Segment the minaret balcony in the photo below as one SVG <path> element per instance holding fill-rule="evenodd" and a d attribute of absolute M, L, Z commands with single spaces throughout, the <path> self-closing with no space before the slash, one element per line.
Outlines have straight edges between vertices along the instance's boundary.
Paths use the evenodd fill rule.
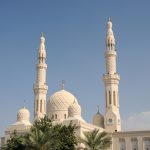
<path fill-rule="evenodd" d="M 105 57 L 106 57 L 110 56 L 108 57 L 113 56 L 115 55 L 116 57 L 117 53 L 115 50 L 106 50 L 105 53 Z"/>
<path fill-rule="evenodd" d="M 119 84 L 120 76 L 117 74 L 105 74 L 103 75 L 103 79 L 105 83 L 106 84 Z"/>

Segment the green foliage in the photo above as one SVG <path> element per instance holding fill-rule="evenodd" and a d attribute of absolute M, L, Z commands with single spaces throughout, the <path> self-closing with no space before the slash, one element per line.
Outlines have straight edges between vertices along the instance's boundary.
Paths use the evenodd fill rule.
<path fill-rule="evenodd" d="M 7 142 L 6 146 L 2 149 L 5 150 L 75 150 L 75 146 L 77 143 L 77 141 L 75 135 L 75 126 L 71 123 L 67 126 L 59 124 L 53 126 L 51 121 L 46 115 L 43 119 L 37 120 L 36 120 L 31 128 L 29 133 L 25 136 L 20 136 L 15 133 L 13 135 Z"/>
<path fill-rule="evenodd" d="M 51 150 L 52 148 L 51 149 L 51 144 L 53 139 L 51 138 L 52 132 L 52 123 L 50 119 L 46 116 L 44 118 L 37 120 L 36 120 L 31 128 L 31 129 L 27 137 L 26 147 L 30 150 Z"/>
<path fill-rule="evenodd" d="M 53 129 L 53 134 L 54 132 L 53 137 L 54 141 L 53 146 L 54 150 L 75 150 L 75 145 L 77 145 L 77 141 L 75 135 L 75 130 L 76 126 L 74 124 L 73 126 L 71 122 L 69 125 L 70 126 L 67 126 L 59 124 L 54 126 Z"/>
<path fill-rule="evenodd" d="M 3 148 L 2 146 L 2 150 L 25 150 L 26 148 L 25 143 L 26 145 L 26 141 L 25 136 L 21 135 L 17 135 L 17 134 L 14 130 L 14 132 L 11 136 L 9 140 L 7 141 L 6 146 L 5 144 Z"/>
<path fill-rule="evenodd" d="M 84 145 L 86 146 L 85 150 L 104 150 L 110 147 L 111 143 L 112 143 L 111 141 L 111 137 L 108 136 L 108 133 L 104 132 L 106 131 L 99 133 L 99 130 L 96 129 L 91 132 L 85 132 L 84 134 L 85 138 L 81 138 L 79 139 L 80 143 L 86 144 Z"/>
<path fill-rule="evenodd" d="M 45 132 L 51 128 L 52 128 L 52 122 L 46 115 L 45 117 L 38 120 L 35 120 L 33 125 L 31 129 L 31 131 L 35 129 L 42 130 L 40 131 Z"/>

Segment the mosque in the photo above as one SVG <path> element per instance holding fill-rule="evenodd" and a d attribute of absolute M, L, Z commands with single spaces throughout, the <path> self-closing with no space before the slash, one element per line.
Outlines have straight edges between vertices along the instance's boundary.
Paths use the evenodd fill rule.
<path fill-rule="evenodd" d="M 76 130 L 76 135 L 83 137 L 83 132 L 87 131 L 91 131 L 94 129 L 98 129 L 100 132 L 105 131 L 109 133 L 112 138 L 112 144 L 109 150 L 150 150 L 150 131 L 121 131 L 121 121 L 119 109 L 119 90 L 118 86 L 119 86 L 120 77 L 117 71 L 116 62 L 117 52 L 115 48 L 115 39 L 114 34 L 112 28 L 112 22 L 109 17 L 107 24 L 106 45 L 105 55 L 106 67 L 106 72 L 103 76 L 104 85 L 105 89 L 105 100 L 106 106 L 104 115 L 100 114 L 99 110 L 94 116 L 92 125 L 88 123 L 81 117 L 81 107 L 78 101 L 74 95 L 64 89 L 64 84 L 62 83 L 61 90 L 55 93 L 46 101 L 48 87 L 46 83 L 46 68 L 47 70 L 46 58 L 45 39 L 43 35 L 41 36 L 40 41 L 40 45 L 38 53 L 38 63 L 36 67 L 37 69 L 36 81 L 33 87 L 34 95 L 34 120 L 42 118 L 46 115 L 54 120 L 53 123 L 61 123 L 67 126 L 71 121 L 79 127 Z M 23 134 L 29 131 L 29 130 L 32 125 L 30 121 L 30 114 L 27 108 L 23 107 L 18 111 L 17 116 L 17 121 L 8 128 L 6 129 L 5 133 L 5 137 L 0 138 L 2 146 L 10 137 L 14 130 L 16 130 L 18 134 Z"/>

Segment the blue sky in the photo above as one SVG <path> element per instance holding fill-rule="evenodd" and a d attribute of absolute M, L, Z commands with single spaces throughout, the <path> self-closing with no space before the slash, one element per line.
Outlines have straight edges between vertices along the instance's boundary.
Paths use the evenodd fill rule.
<path fill-rule="evenodd" d="M 150 16 L 149 18 L 150 11 L 149 7 L 150 1 L 146 0 L 125 0 L 116 0 L 112 1 L 108 0 L 36 0 L 28 1 L 30 0 L 23 1 L 16 0 L 12 1 L 0 1 L 0 8 L 0 68 L 1 77 L 0 84 L 0 134 L 2 135 L 5 128 L 16 121 L 17 110 L 24 105 L 24 100 L 26 100 L 26 106 L 30 111 L 32 121 L 34 96 L 32 88 L 36 77 L 36 71 L 37 55 L 41 33 L 43 31 L 46 39 L 47 59 L 47 83 L 49 87 L 47 98 L 55 92 L 60 90 L 62 80 L 65 80 L 65 89 L 76 94 L 78 100 L 82 108 L 83 117 L 90 123 L 93 115 L 97 112 L 97 105 L 100 105 L 100 109 L 101 113 L 105 114 L 105 107 L 104 88 L 102 78 L 103 73 L 105 73 L 104 53 L 105 49 L 105 39 L 107 27 L 107 20 L 109 15 L 112 19 L 114 32 L 116 40 L 116 46 L 118 54 L 117 64 L 118 72 L 121 77 L 119 89 L 120 93 L 120 111 L 123 122 L 124 129 L 131 129 L 127 126 L 130 116 L 138 120 L 137 116 L 142 114 L 147 115 L 146 120 L 150 120 L 149 114 L 150 108 L 150 78 L 150 58 Z M 150 127 L 150 121 L 142 125 L 148 124 Z"/>

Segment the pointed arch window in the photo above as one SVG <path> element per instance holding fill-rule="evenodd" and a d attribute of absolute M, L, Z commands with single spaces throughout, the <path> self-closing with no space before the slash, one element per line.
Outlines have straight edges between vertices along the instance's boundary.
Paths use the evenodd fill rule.
<path fill-rule="evenodd" d="M 36 111 L 38 111 L 38 101 L 37 99 L 36 106 Z"/>
<path fill-rule="evenodd" d="M 132 150 L 138 150 L 138 142 L 137 138 L 131 138 L 131 142 Z"/>
<path fill-rule="evenodd" d="M 120 138 L 119 140 L 120 150 L 126 150 L 126 143 L 124 138 Z"/>
<path fill-rule="evenodd" d="M 107 103 L 107 91 L 105 91 L 105 95 L 106 101 L 106 108 L 108 106 Z"/>
<path fill-rule="evenodd" d="M 109 103 L 111 106 L 111 92 L 109 90 Z"/>
<path fill-rule="evenodd" d="M 40 100 L 40 113 L 42 113 L 42 100 Z"/>
<path fill-rule="evenodd" d="M 55 119 L 57 119 L 57 114 L 55 114 Z"/>
<path fill-rule="evenodd" d="M 114 104 L 116 107 L 116 93 L 117 92 L 113 91 L 113 98 Z"/>
<path fill-rule="evenodd" d="M 54 115 L 52 115 L 52 121 L 54 119 Z"/>
<path fill-rule="evenodd" d="M 46 112 L 46 104 L 44 99 L 44 112 Z"/>

